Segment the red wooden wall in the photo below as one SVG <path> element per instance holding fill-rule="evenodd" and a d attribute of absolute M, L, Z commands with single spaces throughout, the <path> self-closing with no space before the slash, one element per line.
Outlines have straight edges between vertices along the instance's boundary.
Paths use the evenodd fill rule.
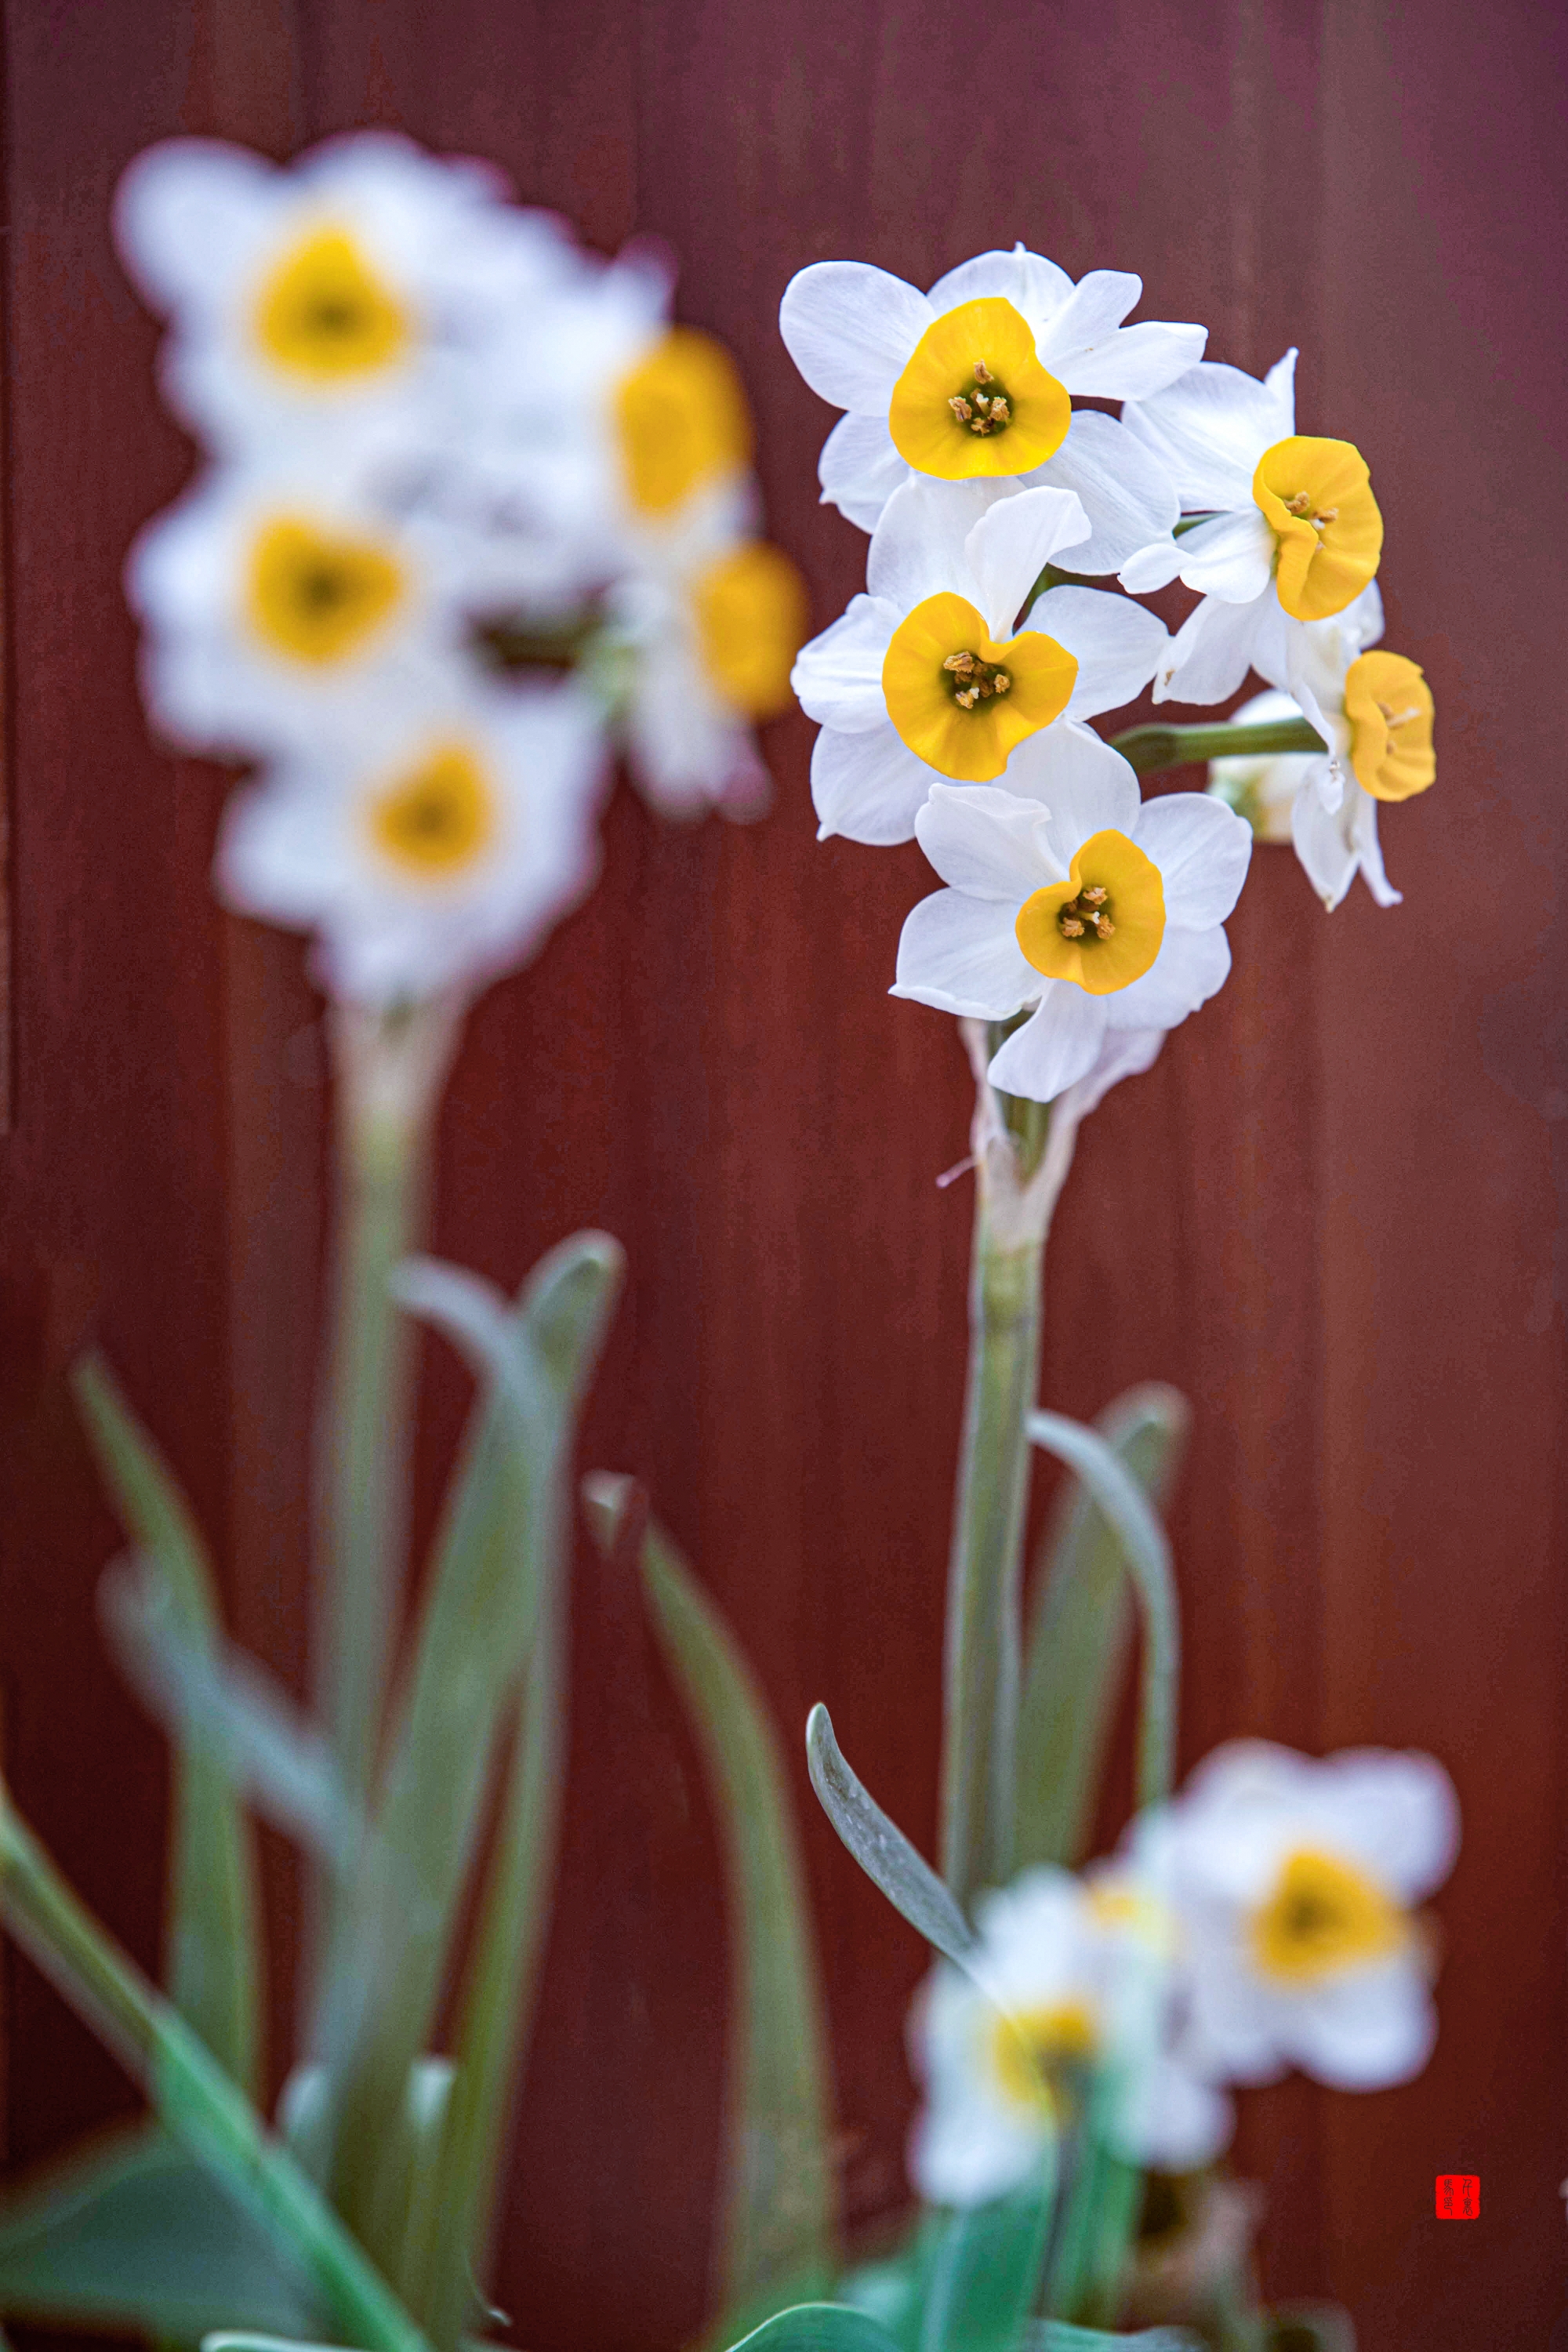
<path fill-rule="evenodd" d="M 787 277 L 813 257 L 862 256 L 924 283 L 965 254 L 1022 236 L 1076 273 L 1136 268 L 1153 316 L 1202 318 L 1213 352 L 1256 371 L 1301 344 L 1304 427 L 1352 436 L 1370 454 L 1388 530 L 1390 641 L 1427 667 L 1438 701 L 1439 787 L 1384 834 L 1405 907 L 1380 914 L 1363 894 L 1326 919 L 1288 852 L 1258 856 L 1226 993 L 1090 1122 L 1051 1248 L 1045 1392 L 1084 1414 L 1135 1377 L 1184 1387 L 1196 1406 L 1195 1448 L 1175 1514 L 1191 1662 L 1183 1752 L 1264 1731 L 1315 1750 L 1353 1741 L 1421 1745 L 1454 1773 L 1466 1822 L 1464 1854 L 1439 1907 L 1447 1940 L 1442 2043 L 1415 2086 L 1357 2100 L 1299 2083 L 1250 2095 L 1238 2154 L 1268 2188 L 1268 2274 L 1278 2291 L 1343 2297 L 1365 2346 L 1542 2344 L 1565 2294 L 1563 1217 L 1568 1205 L 1561 127 L 1566 25 L 1534 0 L 7 0 L 7 395 L 16 1124 L 0 1147 L 0 1543 L 7 1759 L 21 1797 L 89 1895 L 146 1960 L 156 1948 L 163 1790 L 160 1746 L 104 1661 L 94 1618 L 95 1579 L 116 1537 L 97 1496 L 60 1380 L 96 1334 L 180 1464 L 223 1550 L 238 1635 L 290 1677 L 301 1673 L 303 1529 L 325 1100 L 297 943 L 220 918 L 205 885 L 221 780 L 145 740 L 117 569 L 136 525 L 169 498 L 189 455 L 154 402 L 153 329 L 121 279 L 105 227 L 122 163 L 176 131 L 222 132 L 279 152 L 355 123 L 497 159 L 612 247 L 635 227 L 679 249 L 684 316 L 720 331 L 745 366 L 774 531 L 805 565 L 825 623 L 858 582 L 863 541 L 813 502 L 826 412 L 804 389 L 774 328 Z M 437 1245 L 510 1286 L 543 1245 L 602 1222 L 630 1251 L 632 1277 L 592 1411 L 586 1455 L 638 1473 L 738 1625 L 794 1751 L 808 1701 L 830 1702 L 860 1769 L 915 1834 L 930 1842 L 942 1583 L 963 1351 L 967 1187 L 933 1188 L 964 1147 L 965 1081 L 950 1024 L 885 996 L 901 912 L 926 886 L 914 849 L 816 846 L 806 792 L 810 729 L 779 723 L 778 812 L 757 830 L 663 830 L 623 793 L 607 825 L 607 877 L 590 904 L 473 1024 L 440 1171 Z M 716 1854 L 693 1748 L 630 1603 L 583 1559 L 565 1864 L 543 2013 L 514 2176 L 500 2297 L 534 2352 L 675 2346 L 699 2319 L 714 2163 L 724 1992 Z M 914 1942 L 811 1822 L 852 2212 L 896 2206 Z M 7 2124 L 11 2154 L 31 2159 L 128 2101 L 112 2068 L 25 1968 L 13 1968 Z M 1462 2228 L 1432 2219 L 1432 2176 L 1479 2171 L 1482 2217 Z M 435 1367 L 426 1471 L 433 1476 L 462 1405 L 456 1377 Z M 274 1900 L 291 1900 L 286 1859 L 268 1849 Z"/>

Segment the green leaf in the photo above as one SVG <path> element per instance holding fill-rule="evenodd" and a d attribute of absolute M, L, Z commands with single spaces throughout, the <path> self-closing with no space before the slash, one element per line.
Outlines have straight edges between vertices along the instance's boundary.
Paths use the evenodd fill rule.
<path fill-rule="evenodd" d="M 172 1999 L 227 2073 L 253 2096 L 261 2076 L 262 1951 L 254 1851 L 237 1795 L 210 1738 L 192 1724 L 177 1738 L 167 1916 L 167 1983 Z M 158 1564 L 172 1616 L 188 1650 L 212 1656 L 221 1637 L 221 1614 L 209 1560 L 188 1506 L 153 1441 L 128 1406 L 103 1359 L 89 1354 L 73 1367 L 72 1385 L 100 1471 L 130 1537 Z"/>
<path fill-rule="evenodd" d="M 1040 2182 L 992 2203 L 952 2215 L 937 2249 L 924 2307 L 921 2352 L 1009 2352 L 1019 2343 L 1037 2294 L 1045 2260 L 1055 2188 L 1054 2158 L 1047 2158 L 1047 2171 Z"/>
<path fill-rule="evenodd" d="M 1031 2325 L 1026 2339 L 1027 2352 L 1100 2352 L 1100 2347 L 1129 2346 L 1144 2347 L 1144 2352 L 1204 2352 L 1204 2339 L 1184 2330 L 1162 2326 L 1131 2335 L 1105 2332 L 1053 2319 Z"/>
<path fill-rule="evenodd" d="M 1018 1740 L 1017 1856 L 1019 1867 L 1047 1861 L 1071 1867 L 1080 1862 L 1089 1845 L 1099 1782 L 1131 1640 L 1134 1602 L 1122 1549 L 1110 1524 L 1079 1479 L 1065 1480 L 1042 1549 L 1026 1659 Z M 1190 1411 L 1178 1391 L 1148 1383 L 1126 1391 L 1099 1416 L 1095 1427 L 1155 1506 L 1162 1508 L 1175 1477 L 1190 1422 Z"/>
<path fill-rule="evenodd" d="M 193 2341 L 207 2329 L 233 2324 L 302 2336 L 319 2327 L 322 2316 L 300 2280 L 285 2267 L 268 2234 L 226 2195 L 212 2174 L 155 2129 L 120 2134 L 0 2204 L 0 2310 L 9 2316 L 72 2326 L 135 2327 L 168 2340 Z"/>
<path fill-rule="evenodd" d="M 839 1750 L 826 1708 L 819 1704 L 812 1708 L 806 1727 L 807 1761 L 814 1788 L 841 1841 L 893 1906 L 937 1949 L 962 1965 L 974 1937 L 952 1894 L 859 1782 Z"/>
<path fill-rule="evenodd" d="M 425 1259 L 406 1262 L 393 1282 L 399 1301 L 446 1332 L 475 1365 L 482 1384 L 445 1518 L 406 1685 L 395 1714 L 382 1793 L 363 1864 L 347 1906 L 343 1944 L 330 1956 L 318 2037 L 331 2084 L 328 2149 L 333 2200 L 390 2275 L 405 2269 L 405 2090 L 413 2067 L 430 2044 L 479 1830 L 483 1799 L 508 1709 L 514 1704 L 536 1626 L 562 1572 L 562 1486 L 576 1409 L 620 1277 L 621 1251 L 607 1236 L 585 1233 L 563 1244 L 535 1268 L 512 1307 L 474 1276 Z M 441 2250 L 446 2263 L 467 2268 L 468 2242 L 450 2220 L 465 2184 L 446 2180 Z M 507 2083 L 486 2089 L 505 2101 Z"/>
<path fill-rule="evenodd" d="M 798 2305 L 773 2316 L 737 2341 L 732 2352 L 897 2352 L 896 2339 L 864 2312 L 841 2304 L 821 2303 Z"/>
<path fill-rule="evenodd" d="M 1170 1795 L 1174 1766 L 1179 1660 L 1179 1612 L 1168 1538 L 1141 1486 L 1111 1446 L 1094 1430 L 1060 1414 L 1037 1410 L 1028 1415 L 1026 1426 L 1031 1442 L 1054 1454 L 1076 1472 L 1111 1528 L 1122 1551 L 1142 1611 L 1143 1669 L 1135 1774 L 1136 1801 L 1140 1809 L 1165 1801 Z"/>
<path fill-rule="evenodd" d="M 724 1849 L 733 1969 L 726 2195 L 718 2260 L 721 2310 L 736 2322 L 827 2288 L 834 2266 L 834 2207 L 825 2021 L 805 1880 L 782 1758 L 763 1697 L 732 1634 L 666 1534 L 647 1523 L 639 1545 L 643 1582 L 664 1653 L 698 1728 L 715 1798 Z M 629 1481 L 587 1481 L 604 1538 L 606 1507 L 617 1517 Z"/>

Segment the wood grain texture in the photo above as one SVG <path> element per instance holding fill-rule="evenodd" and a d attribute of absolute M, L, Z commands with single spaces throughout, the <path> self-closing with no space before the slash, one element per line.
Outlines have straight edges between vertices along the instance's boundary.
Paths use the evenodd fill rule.
<path fill-rule="evenodd" d="M 1403 908 L 1381 914 L 1362 893 L 1326 919 L 1285 852 L 1262 853 L 1233 927 L 1235 974 L 1091 1123 L 1050 1245 L 1045 1394 L 1086 1415 L 1135 1378 L 1177 1381 L 1194 1399 L 1194 1459 L 1174 1513 L 1190 1660 L 1183 1759 L 1264 1731 L 1314 1750 L 1362 1741 L 1430 1748 L 1460 1790 L 1466 1847 L 1438 1906 L 1447 1948 L 1436 2059 L 1417 2084 L 1361 2100 L 1295 2082 L 1246 2099 L 1238 2156 L 1271 2197 L 1265 2263 L 1277 2291 L 1346 2300 L 1369 2347 L 1542 2342 L 1563 2298 L 1564 1332 L 1568 1101 L 1562 746 L 1563 171 L 1557 95 L 1568 38 L 1555 12 L 1504 0 L 1482 17 L 1435 0 L 1062 0 L 1027 12 L 777 0 L 11 0 L 6 22 L 16 1128 L 0 1158 L 0 1599 L 10 1769 L 84 1891 L 149 1961 L 156 1949 L 163 1769 L 156 1738 L 118 1688 L 98 1638 L 92 1589 L 114 1537 L 61 1386 L 71 1349 L 96 1334 L 154 1424 L 219 1543 L 241 1637 L 297 1682 L 302 1672 L 312 1306 L 323 1232 L 324 1108 L 314 1007 L 295 943 L 219 918 L 205 888 L 222 780 L 148 743 L 134 696 L 134 645 L 117 587 L 137 525 L 171 495 L 189 462 L 152 385 L 154 331 L 119 276 L 106 208 L 117 174 L 146 141 L 179 130 L 216 131 L 284 153 L 298 140 L 373 121 L 495 158 L 528 199 L 557 205 L 606 247 L 637 230 L 681 255 L 683 313 L 739 352 L 753 394 L 771 525 L 810 575 L 818 625 L 859 584 L 864 541 L 814 502 L 827 413 L 784 359 L 773 328 L 792 271 L 818 257 L 862 256 L 921 282 L 984 247 L 1022 237 L 1076 274 L 1138 268 L 1151 315 L 1206 320 L 1212 353 L 1258 371 L 1298 339 L 1308 428 L 1353 437 L 1368 452 L 1388 526 L 1389 642 L 1426 665 L 1438 698 L 1438 790 L 1384 828 Z M 928 880 L 914 848 L 815 843 L 806 788 L 811 729 L 792 718 L 769 731 L 778 805 L 765 824 L 671 830 L 622 793 L 605 827 L 605 879 L 534 966 L 485 1003 L 461 1060 L 438 1173 L 437 1247 L 509 1285 L 571 1226 L 599 1223 L 627 1244 L 631 1277 L 584 1440 L 584 1463 L 635 1471 L 728 1612 L 789 1733 L 828 1702 L 857 1769 L 928 1851 L 934 1833 L 941 1608 L 963 1346 L 967 1188 L 933 1185 L 965 1148 L 963 1063 L 948 1023 L 885 996 L 900 917 Z M 717 1855 L 695 1748 L 626 1593 L 580 1561 L 566 1860 L 513 2175 L 499 2297 L 535 2352 L 673 2346 L 703 2307 L 726 1981 Z M 897 2211 L 910 2093 L 900 2032 L 921 1955 L 810 1815 L 810 1865 L 831 1995 L 850 2215 L 864 2228 Z M 25 1971 L 16 1970 L 7 2130 L 19 2160 L 126 2104 L 110 2066 Z M 421 1442 L 423 1525 L 463 1396 L 434 1360 Z M 1440 2226 L 1431 2177 L 1477 2171 L 1482 2218 Z M 271 1854 L 270 1891 L 287 1927 L 291 1880 Z"/>

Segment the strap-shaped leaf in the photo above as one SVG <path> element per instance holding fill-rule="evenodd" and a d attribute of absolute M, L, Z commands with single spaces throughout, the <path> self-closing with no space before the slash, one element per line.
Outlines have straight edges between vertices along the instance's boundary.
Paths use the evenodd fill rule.
<path fill-rule="evenodd" d="M 377 1816 L 322 1996 L 320 2042 L 331 2084 L 328 2139 L 333 2200 L 391 2275 L 406 2260 L 405 2094 L 413 2066 L 430 2043 L 504 1712 L 515 1700 L 543 1599 L 559 1570 L 562 1480 L 578 1401 L 597 1349 L 623 1262 L 618 1245 L 604 1234 L 582 1234 L 550 1254 L 532 1273 L 513 1307 L 471 1275 L 420 1259 L 400 1269 L 393 1288 L 405 1306 L 442 1329 L 476 1366 L 482 1386 L 450 1498 L 405 1693 L 396 1711 Z"/>
<path fill-rule="evenodd" d="M 1162 2326 L 1132 2334 L 1110 2333 L 1056 2320 L 1048 2320 L 1032 2325 L 1026 2338 L 1027 2352 L 1103 2352 L 1103 2347 L 1143 2347 L 1143 2352 L 1204 2352 L 1203 2339 L 1182 2329 Z"/>
<path fill-rule="evenodd" d="M 1065 1481 L 1041 1549 L 1020 1712 L 1016 1825 L 1018 1865 L 1048 1861 L 1074 1867 L 1088 1849 L 1099 1782 L 1131 1634 L 1134 1599 L 1117 1533 L 1080 1480 Z M 1173 1388 L 1152 1382 L 1128 1391 L 1097 1417 L 1096 1429 L 1158 1509 L 1163 1509 L 1179 1465 L 1191 1418 L 1185 1401 Z"/>
<path fill-rule="evenodd" d="M 1089 1427 L 1057 1413 L 1035 1411 L 1026 1424 L 1031 1441 L 1056 1454 L 1078 1474 L 1121 1544 L 1142 1609 L 1143 1622 L 1143 1673 L 1135 1790 L 1140 1809 L 1166 1801 L 1170 1793 L 1174 1764 L 1179 1654 L 1179 1615 L 1168 1540 L 1141 1486 L 1106 1441 Z"/>
<path fill-rule="evenodd" d="M 921 2352 L 1014 2352 L 1037 2299 L 1045 2261 L 1055 2191 L 1055 2164 L 1048 2154 L 1039 2180 L 1006 2198 L 952 2216 L 939 2244 L 931 2273 L 922 2320 Z"/>
<path fill-rule="evenodd" d="M 254 2095 L 260 2077 L 262 1951 L 254 1851 L 237 1790 L 207 1734 L 192 1726 L 176 1735 L 166 1934 L 166 1975 L 170 1997 L 233 2079 Z M 151 1437 L 129 1407 L 104 1360 L 89 1354 L 73 1367 L 72 1388 L 98 1462 L 122 1523 L 137 1547 L 158 1563 L 171 1617 L 190 1653 L 210 1657 L 221 1638 L 221 1613 L 208 1557 L 188 1505 Z"/>
<path fill-rule="evenodd" d="M 868 2315 L 849 2305 L 826 2302 L 796 2305 L 772 2317 L 739 2340 L 732 2352 L 897 2352 L 896 2340 Z"/>
<path fill-rule="evenodd" d="M 826 1708 L 818 1703 L 811 1711 L 806 1727 L 807 1759 L 813 1787 L 844 1844 L 894 1906 L 935 1948 L 963 1966 L 974 1937 L 952 1892 L 860 1783 L 839 1749 Z"/>
<path fill-rule="evenodd" d="M 9 2316 L 69 2326 L 138 2329 L 169 2341 L 191 2342 L 207 2329 L 234 2324 L 303 2336 L 321 2326 L 321 2315 L 300 2280 L 286 2266 L 267 2233 L 228 2197 L 214 2176 L 159 2131 L 138 2126 L 71 2161 L 0 2205 L 0 2310 Z"/>
<path fill-rule="evenodd" d="M 727 2180 L 717 2264 L 721 2308 L 733 2326 L 827 2286 L 835 2255 L 825 2021 L 805 1882 L 782 1757 L 762 1693 L 729 1627 L 663 1529 L 647 1522 L 637 1545 L 643 1582 L 664 1654 L 687 1702 L 700 1740 L 715 1800 L 725 1857 L 734 1985 L 730 2061 Z M 601 1477 L 585 1483 L 601 1543 L 610 1551 L 630 1483 Z"/>

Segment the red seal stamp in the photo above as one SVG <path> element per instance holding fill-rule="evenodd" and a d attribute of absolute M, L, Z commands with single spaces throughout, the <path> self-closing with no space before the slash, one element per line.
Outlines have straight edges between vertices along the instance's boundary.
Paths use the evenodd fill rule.
<path fill-rule="evenodd" d="M 1436 2211 L 1437 2219 L 1479 2219 L 1479 2176 L 1463 2175 L 1437 2175 L 1436 2179 Z"/>

